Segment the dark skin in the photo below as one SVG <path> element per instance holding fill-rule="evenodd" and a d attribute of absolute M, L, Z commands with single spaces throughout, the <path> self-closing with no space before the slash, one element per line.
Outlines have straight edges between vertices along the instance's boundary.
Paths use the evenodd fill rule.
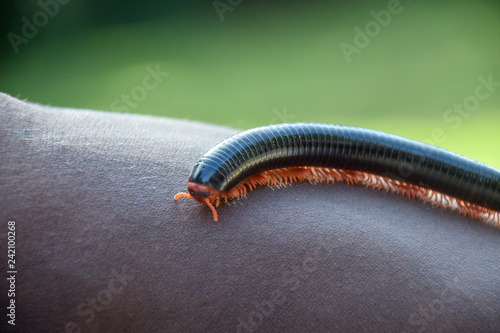
<path fill-rule="evenodd" d="M 210 209 L 188 198 L 172 199 L 177 192 L 186 192 L 187 178 L 195 161 L 212 146 L 237 131 L 231 129 L 184 121 L 131 115 L 58 109 L 29 104 L 2 94 L 0 98 L 0 168 L 2 271 L 6 273 L 7 221 L 16 221 L 16 327 L 7 324 L 8 284 L 2 278 L 0 298 L 3 310 L 1 328 L 23 332 L 435 332 L 496 332 L 500 330 L 499 312 L 500 306 L 500 230 L 444 210 L 383 192 L 341 184 L 298 184 L 277 190 L 259 188 L 231 206 L 221 205 L 218 209 L 219 221 L 214 223 Z"/>

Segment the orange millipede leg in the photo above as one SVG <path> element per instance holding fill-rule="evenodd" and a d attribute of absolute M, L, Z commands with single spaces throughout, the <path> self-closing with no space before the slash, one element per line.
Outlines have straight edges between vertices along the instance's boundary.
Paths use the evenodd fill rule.
<path fill-rule="evenodd" d="M 182 193 L 177 193 L 174 197 L 175 200 L 177 200 L 181 197 L 184 197 L 191 198 L 191 195 L 189 193 L 185 193 L 181 192 Z"/>

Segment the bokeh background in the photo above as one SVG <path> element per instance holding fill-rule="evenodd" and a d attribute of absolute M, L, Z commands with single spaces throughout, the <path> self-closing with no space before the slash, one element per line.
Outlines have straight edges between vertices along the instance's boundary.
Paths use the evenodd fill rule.
<path fill-rule="evenodd" d="M 201 121 L 244 129 L 273 123 L 303 121 L 325 122 L 372 128 L 434 144 L 500 168 L 500 3 L 496 1 L 427 1 L 423 0 L 379 1 L 260 1 L 238 0 L 203 1 L 45 0 L 35 1 L 3 0 L 0 4 L 0 91 L 32 102 L 58 106 L 136 113 Z"/>

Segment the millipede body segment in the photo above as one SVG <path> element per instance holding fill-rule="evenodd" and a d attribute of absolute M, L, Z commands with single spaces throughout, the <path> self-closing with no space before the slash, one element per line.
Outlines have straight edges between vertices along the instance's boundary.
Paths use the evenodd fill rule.
<path fill-rule="evenodd" d="M 258 185 L 271 186 L 298 181 L 321 182 L 332 182 L 339 181 L 390 191 L 436 205 L 457 210 L 461 213 L 500 227 L 500 171 L 494 168 L 440 148 L 434 146 L 374 130 L 336 125 L 313 123 L 292 123 L 267 126 L 244 131 L 221 142 L 200 158 L 194 166 L 188 180 L 188 193 L 178 193 L 175 198 L 190 197 L 205 204 L 212 210 L 214 220 L 218 220 L 215 208 L 221 201 L 241 197 Z"/>

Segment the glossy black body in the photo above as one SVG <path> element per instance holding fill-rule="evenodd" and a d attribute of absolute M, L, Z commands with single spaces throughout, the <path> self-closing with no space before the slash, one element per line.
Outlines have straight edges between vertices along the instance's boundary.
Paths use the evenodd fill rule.
<path fill-rule="evenodd" d="M 212 187 L 221 191 L 227 191 L 246 178 L 260 171 L 297 166 L 306 166 L 327 167 L 362 171 L 384 176 L 421 186 L 498 211 L 500 211 L 500 171 L 491 167 L 440 148 L 419 142 L 373 130 L 335 125 L 311 123 L 293 123 L 261 127 L 242 132 L 221 142 L 200 158 L 193 168 L 189 180 Z"/>

